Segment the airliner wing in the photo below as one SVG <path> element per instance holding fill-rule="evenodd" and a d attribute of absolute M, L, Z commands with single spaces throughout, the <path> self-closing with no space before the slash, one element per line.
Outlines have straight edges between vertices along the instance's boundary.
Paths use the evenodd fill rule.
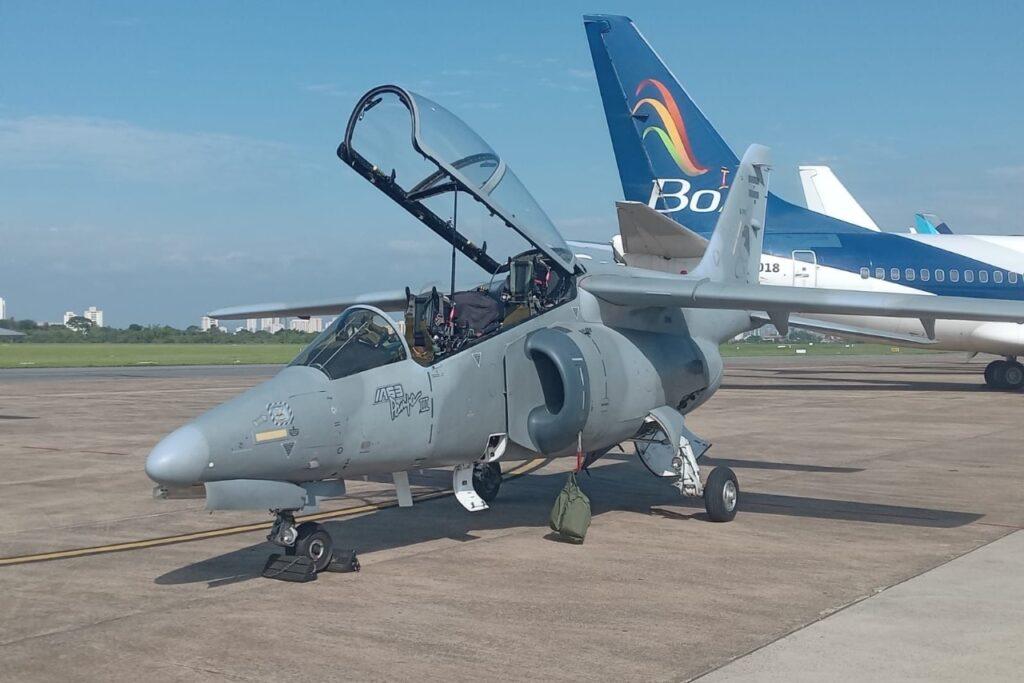
<path fill-rule="evenodd" d="M 311 302 L 289 303 L 269 303 L 221 308 L 210 312 L 208 316 L 222 320 L 276 317 L 303 317 L 338 314 L 346 308 L 353 305 L 371 305 L 386 311 L 404 311 L 408 305 L 405 291 L 385 291 Z"/>
<path fill-rule="evenodd" d="M 839 323 L 800 316 L 789 316 L 788 322 L 790 326 L 825 334 L 830 334 L 860 338 L 889 343 L 904 344 L 911 343 L 919 345 L 935 344 L 935 341 L 919 335 L 904 334 L 853 325 Z M 771 317 L 765 313 L 751 313 L 752 320 L 765 324 L 772 323 Z"/>
<path fill-rule="evenodd" d="M 635 307 L 650 306 L 761 311 L 777 316 L 791 313 L 853 315 L 920 318 L 928 331 L 933 332 L 935 319 L 952 319 L 1024 323 L 1024 301 L 1017 301 L 840 290 L 761 285 L 667 276 L 662 277 L 624 274 L 596 274 L 581 281 L 580 286 L 598 298 L 612 304 Z"/>

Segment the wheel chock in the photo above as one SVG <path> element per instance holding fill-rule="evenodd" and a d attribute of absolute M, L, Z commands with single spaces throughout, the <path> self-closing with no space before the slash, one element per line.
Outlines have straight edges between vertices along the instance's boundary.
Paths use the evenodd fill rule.
<path fill-rule="evenodd" d="M 271 554 L 267 561 L 261 575 L 266 578 L 292 582 L 307 582 L 316 580 L 317 576 L 314 563 L 310 558 L 303 556 L 293 556 L 277 554 Z"/>
<path fill-rule="evenodd" d="M 360 572 L 361 566 L 356 551 L 351 549 L 345 550 L 335 549 L 332 556 L 332 560 L 323 571 L 339 573 Z"/>

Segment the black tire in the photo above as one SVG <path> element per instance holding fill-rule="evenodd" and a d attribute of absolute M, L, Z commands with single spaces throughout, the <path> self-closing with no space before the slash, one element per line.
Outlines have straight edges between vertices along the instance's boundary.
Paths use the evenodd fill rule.
<path fill-rule="evenodd" d="M 472 481 L 474 489 L 478 496 L 485 502 L 489 504 L 497 497 L 502 481 L 502 474 L 499 462 L 482 464 L 478 462 L 474 467 Z"/>
<path fill-rule="evenodd" d="M 1003 379 L 1005 372 L 1005 366 L 1009 364 L 1004 360 L 996 360 L 987 365 L 984 372 L 984 378 L 986 383 L 990 388 L 999 389 L 1005 389 Z"/>
<path fill-rule="evenodd" d="M 333 540 L 331 536 L 321 524 L 313 522 L 305 522 L 298 526 L 298 536 L 294 545 L 286 548 L 286 554 L 303 556 L 312 560 L 316 571 L 320 572 L 328 566 L 332 559 L 333 553 Z"/>
<path fill-rule="evenodd" d="M 706 511 L 712 522 L 727 522 L 733 520 L 738 509 L 740 492 L 737 479 L 733 471 L 729 467 L 719 466 L 712 470 L 704 486 L 704 499 Z"/>
<path fill-rule="evenodd" d="M 1014 361 L 1015 362 L 1007 362 L 1001 375 L 1003 388 L 1010 390 L 1018 390 L 1024 387 L 1024 365 Z"/>

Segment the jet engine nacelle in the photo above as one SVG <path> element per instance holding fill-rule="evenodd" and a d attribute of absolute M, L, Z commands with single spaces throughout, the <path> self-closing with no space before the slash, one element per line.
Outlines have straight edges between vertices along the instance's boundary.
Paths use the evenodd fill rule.
<path fill-rule="evenodd" d="M 526 337 L 524 349 L 533 364 L 540 384 L 544 402 L 530 410 L 527 419 L 527 431 L 532 441 L 541 453 L 557 453 L 574 444 L 585 428 L 590 411 L 591 393 L 591 381 L 590 372 L 582 350 L 568 331 L 558 328 L 543 328 Z"/>
<path fill-rule="evenodd" d="M 511 344 L 506 353 L 506 381 L 509 436 L 514 443 L 547 455 L 564 455 L 574 451 L 581 436 L 584 451 L 594 450 L 608 443 L 624 440 L 634 435 L 653 406 L 666 404 L 676 406 L 687 400 L 696 401 L 709 386 L 708 369 L 701 352 L 689 337 L 674 337 L 642 331 L 573 324 L 538 329 Z"/>

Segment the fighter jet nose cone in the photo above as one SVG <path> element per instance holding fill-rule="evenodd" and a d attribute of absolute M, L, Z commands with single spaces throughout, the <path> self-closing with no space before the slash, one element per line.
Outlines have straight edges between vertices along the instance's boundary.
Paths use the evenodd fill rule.
<path fill-rule="evenodd" d="M 176 430 L 159 442 L 147 457 L 145 470 L 150 479 L 160 484 L 189 485 L 200 481 L 209 463 L 210 450 L 208 442 L 199 428 L 193 425 L 187 425 Z"/>

